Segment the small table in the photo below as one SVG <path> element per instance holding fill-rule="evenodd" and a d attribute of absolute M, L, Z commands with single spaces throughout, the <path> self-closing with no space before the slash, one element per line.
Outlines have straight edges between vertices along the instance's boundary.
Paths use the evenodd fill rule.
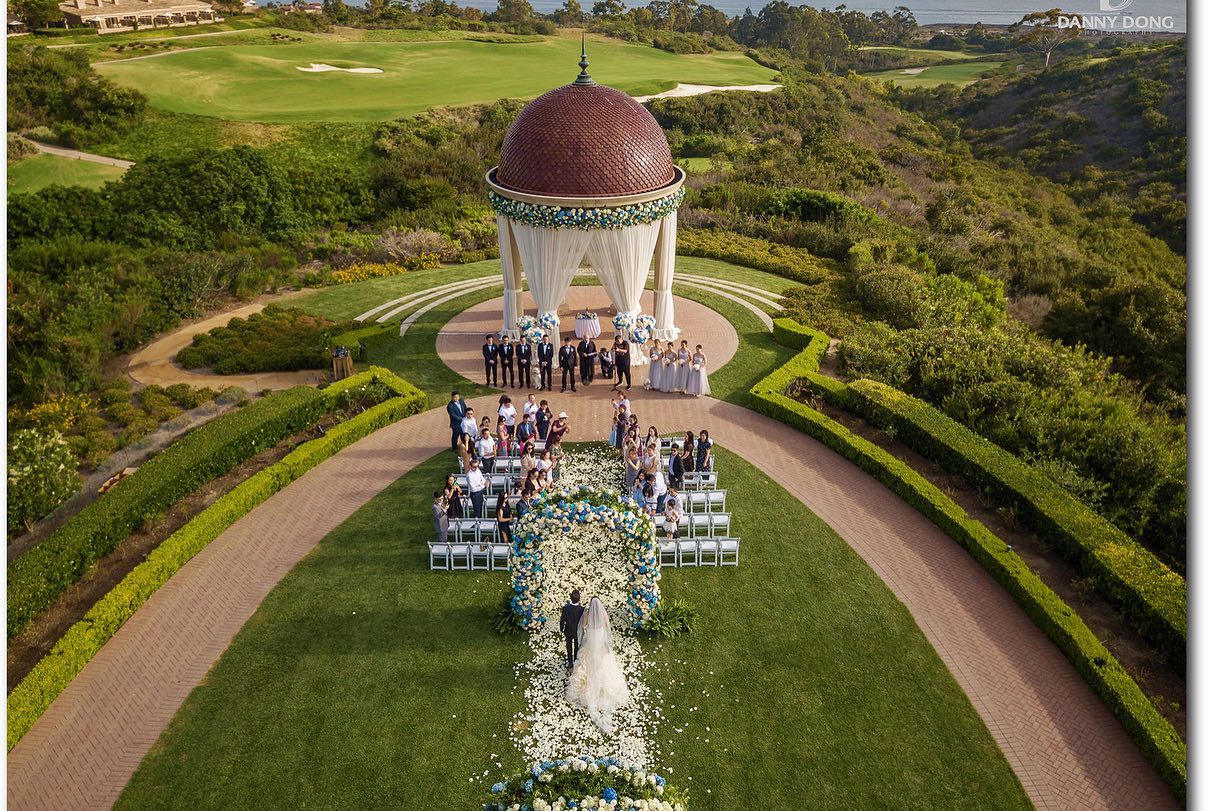
<path fill-rule="evenodd" d="M 339 381 L 351 376 L 355 371 L 353 362 L 350 356 L 346 355 L 332 358 L 332 375 L 333 381 Z"/>
<path fill-rule="evenodd" d="M 588 318 L 584 318 L 576 317 L 575 328 L 575 335 L 579 338 L 587 338 L 594 339 L 599 337 L 601 333 L 600 323 L 598 317 Z"/>

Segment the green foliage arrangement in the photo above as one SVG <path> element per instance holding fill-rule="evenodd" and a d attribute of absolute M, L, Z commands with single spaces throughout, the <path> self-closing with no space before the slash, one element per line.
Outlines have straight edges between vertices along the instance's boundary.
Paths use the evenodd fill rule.
<path fill-rule="evenodd" d="M 524 633 L 525 629 L 521 623 L 521 616 L 512 608 L 510 594 L 502 599 L 501 606 L 494 616 L 493 627 L 496 632 L 504 636 L 511 636 Z"/>
<path fill-rule="evenodd" d="M 48 433 L 31 429 L 16 430 L 9 435 L 7 446 L 7 527 L 10 534 L 21 530 L 49 513 L 74 493 L 79 486 L 79 478 L 76 473 L 76 460 L 67 441 L 57 431 Z"/>
<path fill-rule="evenodd" d="M 875 424 L 892 429 L 897 437 L 922 454 L 937 461 L 1004 504 L 1010 505 L 1025 523 L 1051 541 L 1093 581 L 1100 592 L 1174 663 L 1182 667 L 1186 657 L 1187 582 L 1137 543 L 1024 462 L 917 399 L 876 381 L 860 380 L 848 385 L 850 405 Z"/>
<path fill-rule="evenodd" d="M 307 471 L 345 447 L 383 427 L 427 408 L 427 395 L 387 370 L 375 367 L 327 388 L 323 393 L 331 400 L 369 386 L 384 384 L 397 395 L 332 428 L 322 436 L 301 445 L 278 462 L 247 479 L 170 536 L 66 632 L 49 652 L 9 695 L 7 747 L 10 751 L 84 666 L 151 595 L 197 553 L 241 517 Z"/>
<path fill-rule="evenodd" d="M 37 614 L 46 609 L 97 560 L 111 551 L 132 532 L 205 483 L 229 471 L 252 456 L 311 425 L 324 413 L 327 399 L 313 388 L 298 387 L 268 397 L 245 409 L 226 414 L 194 430 L 140 467 L 138 471 L 88 506 L 35 547 L 8 564 L 8 636 L 10 640 Z"/>
<path fill-rule="evenodd" d="M 1186 798 L 1186 744 L 1123 668 L 1077 614 L 1038 577 L 1007 545 L 923 476 L 875 444 L 850 432 L 846 427 L 783 393 L 802 371 L 817 372 L 818 349 L 810 347 L 826 336 L 782 323 L 779 335 L 793 336 L 791 346 L 804 345 L 804 350 L 751 389 L 753 408 L 820 441 L 882 482 L 964 547 L 1011 594 L 1074 665 L 1110 709 L 1178 798 Z"/>
<path fill-rule="evenodd" d="M 337 322 L 311 315 L 299 309 L 269 305 L 262 311 L 251 315 L 246 319 L 234 318 L 226 325 L 195 336 L 191 345 L 179 351 L 175 360 L 185 368 L 211 367 L 216 374 L 233 374 L 264 371 L 288 371 L 325 368 L 330 362 L 328 350 L 332 345 L 332 334 L 356 329 L 357 322 Z"/>
<path fill-rule="evenodd" d="M 662 601 L 650 612 L 642 626 L 642 630 L 650 635 L 667 638 L 675 638 L 684 633 L 691 633 L 698 617 L 698 610 L 686 600 L 679 598 Z"/>

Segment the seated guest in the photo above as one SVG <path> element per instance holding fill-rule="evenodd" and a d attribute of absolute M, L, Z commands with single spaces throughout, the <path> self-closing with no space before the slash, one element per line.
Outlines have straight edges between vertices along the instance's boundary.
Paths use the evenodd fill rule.
<path fill-rule="evenodd" d="M 611 380 L 613 378 L 614 360 L 613 350 L 609 345 L 599 352 L 600 374 L 602 378 Z"/>
<path fill-rule="evenodd" d="M 489 474 L 493 472 L 496 453 L 496 443 L 492 436 L 489 428 L 485 428 L 481 437 L 476 444 L 477 454 L 481 462 L 481 468 L 483 472 Z"/>
<path fill-rule="evenodd" d="M 643 504 L 643 499 L 642 495 L 646 484 L 647 475 L 644 470 L 640 470 L 635 478 L 631 488 L 630 496 L 642 506 Z"/>
<path fill-rule="evenodd" d="M 642 491 L 642 507 L 647 514 L 652 516 L 656 510 L 657 500 L 654 493 L 653 485 L 648 477 Z"/>
<path fill-rule="evenodd" d="M 515 518 L 518 520 L 524 517 L 531 509 L 531 498 L 535 495 L 535 491 L 531 488 L 527 488 L 522 492 L 515 509 Z"/>

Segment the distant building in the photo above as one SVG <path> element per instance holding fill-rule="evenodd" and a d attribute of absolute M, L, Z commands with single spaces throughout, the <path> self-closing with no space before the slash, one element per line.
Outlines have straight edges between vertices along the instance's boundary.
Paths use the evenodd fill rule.
<path fill-rule="evenodd" d="M 320 3 L 304 3 L 300 4 L 295 4 L 296 8 L 308 14 L 321 14 L 324 10 L 324 6 Z"/>
<path fill-rule="evenodd" d="M 219 22 L 223 20 L 208 2 L 188 2 L 184 0 L 70 0 L 59 5 L 70 25 L 87 25 L 95 28 L 102 34 L 150 28 L 190 26 Z"/>
<path fill-rule="evenodd" d="M 11 37 L 29 33 L 28 28 L 25 22 L 11 15 L 7 15 L 7 35 Z"/>

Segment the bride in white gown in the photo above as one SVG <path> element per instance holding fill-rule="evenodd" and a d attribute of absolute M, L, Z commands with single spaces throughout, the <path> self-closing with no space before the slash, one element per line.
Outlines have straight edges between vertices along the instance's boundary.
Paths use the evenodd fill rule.
<path fill-rule="evenodd" d="M 623 674 L 613 652 L 613 637 L 607 612 L 602 602 L 597 598 L 593 597 L 579 625 L 579 650 L 567 687 L 567 698 L 570 703 L 585 708 L 596 725 L 606 734 L 611 734 L 613 712 L 629 702 L 630 694 Z"/>

